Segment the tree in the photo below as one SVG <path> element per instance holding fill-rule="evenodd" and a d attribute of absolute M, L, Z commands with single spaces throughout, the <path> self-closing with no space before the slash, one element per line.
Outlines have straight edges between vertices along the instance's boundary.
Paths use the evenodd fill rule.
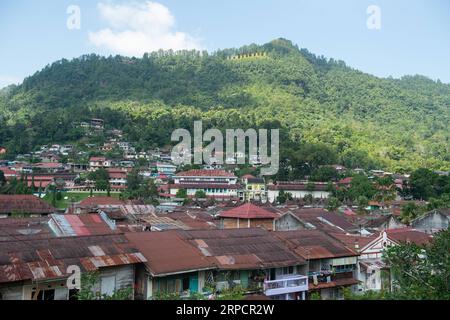
<path fill-rule="evenodd" d="M 358 213 L 363 214 L 364 214 L 369 201 L 368 201 L 367 197 L 363 196 L 359 196 L 356 201 L 356 203 L 358 207 Z"/>
<path fill-rule="evenodd" d="M 311 175 L 310 180 L 318 182 L 324 182 L 334 180 L 336 180 L 338 176 L 338 172 L 337 171 L 334 167 L 328 166 L 323 166 L 313 171 Z"/>
<path fill-rule="evenodd" d="M 206 199 L 206 197 L 207 197 L 205 192 L 202 190 L 197 190 L 195 193 L 195 198 L 198 199 Z"/>
<path fill-rule="evenodd" d="M 428 169 L 424 168 L 421 168 L 416 170 L 411 174 L 410 179 L 410 187 L 411 193 L 415 199 L 420 199 L 427 200 L 431 197 L 436 197 L 436 192 L 434 186 L 439 176 L 435 173 Z"/>
<path fill-rule="evenodd" d="M 94 181 L 95 181 L 95 189 L 102 190 L 106 190 L 110 187 L 109 178 L 110 180 L 109 174 L 107 170 L 103 168 L 100 168 L 95 171 L 88 174 L 88 179 Z"/>
<path fill-rule="evenodd" d="M 4 172 L 0 170 L 0 188 L 2 188 L 6 183 L 6 179 L 4 175 Z"/>
<path fill-rule="evenodd" d="M 406 243 L 399 245 L 388 247 L 383 254 L 383 260 L 389 266 L 393 280 L 393 297 L 397 299 L 414 300 L 450 300 L 450 230 L 444 230 L 434 235 L 430 244 L 425 246 L 419 246 L 413 243 Z"/>
<path fill-rule="evenodd" d="M 314 202 L 314 198 L 312 194 L 310 193 L 307 194 L 303 197 L 303 201 L 307 204 L 309 205 L 313 203 Z"/>
<path fill-rule="evenodd" d="M 340 207 L 341 203 L 336 197 L 329 197 L 327 201 L 327 205 L 326 206 L 327 210 L 331 212 L 335 211 Z"/>
<path fill-rule="evenodd" d="M 408 224 L 414 219 L 418 217 L 419 215 L 423 213 L 425 208 L 423 208 L 415 203 L 413 202 L 408 202 L 401 207 L 401 212 L 400 217 L 403 223 Z"/>
<path fill-rule="evenodd" d="M 292 195 L 291 193 L 287 193 L 283 190 L 280 190 L 280 191 L 276 199 L 277 202 L 281 204 L 283 204 L 287 202 L 288 201 L 292 200 Z"/>
<path fill-rule="evenodd" d="M 187 190 L 185 189 L 178 189 L 177 194 L 176 192 L 176 196 L 177 198 L 186 199 L 187 197 Z"/>
<path fill-rule="evenodd" d="M 372 183 L 365 175 L 360 174 L 354 176 L 351 182 L 351 185 L 347 192 L 348 198 L 353 201 L 355 201 L 360 197 L 364 197 L 367 199 L 372 199 L 372 197 L 376 194 L 376 190 Z"/>
<path fill-rule="evenodd" d="M 376 183 L 376 194 L 374 195 L 374 199 L 381 202 L 391 201 L 395 199 L 396 195 L 396 191 L 394 182 L 392 178 L 393 177 L 385 176 L 387 177 L 376 178 L 375 185 Z"/>

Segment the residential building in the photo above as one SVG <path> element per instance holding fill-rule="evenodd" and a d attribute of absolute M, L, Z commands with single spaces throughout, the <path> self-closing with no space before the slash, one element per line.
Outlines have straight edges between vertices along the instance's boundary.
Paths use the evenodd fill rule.
<path fill-rule="evenodd" d="M 357 273 L 358 280 L 360 280 L 359 291 L 374 290 L 391 290 L 392 282 L 392 276 L 389 271 L 389 267 L 382 259 L 384 249 L 397 244 L 412 242 L 418 245 L 423 245 L 431 241 L 431 237 L 425 233 L 409 228 L 401 228 L 399 229 L 390 229 L 382 231 L 378 235 L 362 236 L 339 234 L 333 234 L 333 236 L 343 243 L 352 248 L 359 253 Z"/>
<path fill-rule="evenodd" d="M 110 186 L 112 190 L 121 190 L 126 188 L 127 180 L 127 176 L 131 170 L 127 168 L 108 168 L 106 169 L 109 175 L 109 180 Z"/>
<path fill-rule="evenodd" d="M 418 230 L 431 234 L 444 230 L 448 229 L 449 227 L 450 214 L 450 210 L 440 209 L 435 209 L 420 216 L 411 221 L 411 227 Z"/>
<path fill-rule="evenodd" d="M 57 211 L 57 209 L 51 206 L 51 205 L 35 196 L 31 195 L 0 195 L 0 216 L 6 217 L 8 216 L 20 214 L 20 215 L 43 216 L 48 215 Z"/>
<path fill-rule="evenodd" d="M 108 168 L 112 166 L 111 160 L 109 160 L 104 157 L 91 157 L 89 160 L 89 170 L 91 171 L 95 171 L 101 168 Z"/>
<path fill-rule="evenodd" d="M 82 272 L 98 272 L 98 279 L 92 290 L 100 294 L 111 295 L 117 290 L 127 288 L 131 290 L 130 299 L 134 297 L 135 279 L 135 266 L 146 261 L 142 254 L 130 245 L 123 235 L 113 235 L 70 237 L 61 237 L 36 235 L 33 230 L 21 230 L 21 239 L 15 236 L 4 237 L 0 243 L 0 299 L 9 300 L 66 300 L 74 298 L 77 290 L 68 287 L 68 278 L 76 267 Z"/>
<path fill-rule="evenodd" d="M 273 230 L 275 227 L 275 219 L 281 216 L 280 214 L 273 211 L 268 208 L 260 207 L 255 205 L 251 203 L 245 203 L 245 204 L 229 209 L 224 210 L 219 213 L 220 225 L 221 229 L 240 228 L 249 228 L 262 227 L 268 230 Z"/>
<path fill-rule="evenodd" d="M 170 177 L 171 177 L 174 175 L 175 175 L 177 168 L 176 166 L 168 163 L 164 163 L 158 162 L 155 164 L 155 168 L 157 172 L 157 173 L 166 175 Z"/>
<path fill-rule="evenodd" d="M 241 179 L 244 185 L 245 185 L 244 192 L 244 199 L 248 201 L 253 201 L 251 200 L 260 201 L 265 201 L 267 198 L 267 194 L 266 189 L 265 182 L 263 178 L 257 178 L 251 175 L 244 175 Z"/>
<path fill-rule="evenodd" d="M 291 250 L 306 260 L 309 264 L 308 271 L 309 280 L 308 295 L 316 292 L 320 295 L 322 299 L 343 299 L 342 288 L 347 287 L 356 292 L 356 286 L 359 282 L 356 277 L 358 253 L 350 249 L 340 242 L 326 233 L 319 230 L 297 230 L 295 231 L 286 231 L 276 232 L 276 235 L 289 243 Z"/>
<path fill-rule="evenodd" d="M 238 200 L 241 195 L 238 191 L 240 190 L 241 186 L 237 182 L 237 178 L 235 175 L 224 170 L 213 170 L 196 169 L 178 173 L 173 177 L 174 183 L 170 185 L 170 194 L 176 195 L 179 189 L 185 189 L 188 197 L 195 197 L 196 192 L 200 190 L 205 192 L 206 196 L 219 200 Z"/>
<path fill-rule="evenodd" d="M 126 233 L 127 238 L 148 258 L 144 270 L 140 270 L 137 276 L 142 284 L 140 294 L 143 299 L 150 299 L 165 295 L 174 294 L 184 296 L 195 294 L 209 295 L 216 291 L 220 292 L 232 286 L 241 286 L 248 293 L 262 293 L 275 299 L 304 299 L 308 288 L 308 280 L 305 275 L 306 269 L 305 260 L 288 249 L 282 240 L 275 237 L 269 232 L 262 229 L 232 229 L 228 230 L 194 230 L 135 233 Z"/>

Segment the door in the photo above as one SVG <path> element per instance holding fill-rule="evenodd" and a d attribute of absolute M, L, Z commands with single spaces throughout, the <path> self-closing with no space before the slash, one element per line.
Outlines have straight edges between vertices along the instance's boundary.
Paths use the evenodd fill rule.
<path fill-rule="evenodd" d="M 191 292 L 198 292 L 198 274 L 195 274 L 190 276 L 190 281 L 189 288 Z"/>

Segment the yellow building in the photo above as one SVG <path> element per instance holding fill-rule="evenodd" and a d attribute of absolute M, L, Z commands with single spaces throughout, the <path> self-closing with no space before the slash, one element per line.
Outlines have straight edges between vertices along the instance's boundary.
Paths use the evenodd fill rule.
<path fill-rule="evenodd" d="M 263 178 L 257 178 L 252 175 L 244 175 L 241 179 L 243 183 L 245 186 L 244 192 L 244 196 L 246 201 L 252 200 L 261 201 L 266 200 L 266 189 L 265 182 Z"/>

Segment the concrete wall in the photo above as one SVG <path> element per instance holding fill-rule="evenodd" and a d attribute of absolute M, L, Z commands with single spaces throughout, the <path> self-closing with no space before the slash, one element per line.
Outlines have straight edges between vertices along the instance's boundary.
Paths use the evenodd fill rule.
<path fill-rule="evenodd" d="M 446 216 L 437 212 L 433 212 L 433 213 L 421 219 L 418 219 L 412 222 L 412 227 L 427 233 L 432 233 L 437 232 L 441 230 L 446 229 L 449 227 L 449 218 Z"/>
<path fill-rule="evenodd" d="M 308 194 L 312 194 L 313 197 L 317 199 L 325 199 L 329 197 L 330 193 L 331 192 L 323 191 L 313 191 L 311 192 L 307 191 L 289 190 L 285 190 L 286 193 L 290 193 L 291 194 L 293 198 L 301 199 L 305 197 Z M 270 202 L 274 202 L 278 196 L 279 192 L 279 190 L 268 190 L 268 191 L 267 195 Z"/>
<path fill-rule="evenodd" d="M 275 230 L 280 231 L 299 230 L 306 229 L 304 225 L 297 219 L 290 214 L 286 214 L 276 220 L 275 221 Z"/>

